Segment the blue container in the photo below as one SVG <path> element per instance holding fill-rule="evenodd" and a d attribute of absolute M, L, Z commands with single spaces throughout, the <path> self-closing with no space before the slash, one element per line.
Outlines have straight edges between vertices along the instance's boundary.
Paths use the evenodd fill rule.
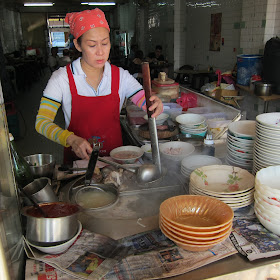
<path fill-rule="evenodd" d="M 239 84 L 245 86 L 249 86 L 250 84 L 250 80 L 253 75 L 261 75 L 262 71 L 262 60 L 263 56 L 261 55 L 246 55 L 242 54 L 237 56 L 237 84 Z"/>

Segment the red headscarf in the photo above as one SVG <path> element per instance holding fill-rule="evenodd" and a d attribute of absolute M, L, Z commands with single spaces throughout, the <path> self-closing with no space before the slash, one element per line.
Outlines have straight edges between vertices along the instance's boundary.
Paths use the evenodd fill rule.
<path fill-rule="evenodd" d="M 84 33 L 89 30 L 93 28 L 99 27 L 103 27 L 109 30 L 110 32 L 110 29 L 107 20 L 106 20 L 104 12 L 97 8 L 96 8 L 92 10 L 85 10 L 81 12 L 67 13 L 65 18 L 65 22 L 69 24 L 71 33 L 76 39 L 78 38 Z"/>

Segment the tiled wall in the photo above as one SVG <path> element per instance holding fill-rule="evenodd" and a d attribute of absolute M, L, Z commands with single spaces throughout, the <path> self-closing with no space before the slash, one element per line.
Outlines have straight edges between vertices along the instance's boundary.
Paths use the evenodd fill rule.
<path fill-rule="evenodd" d="M 270 38 L 275 36 L 279 36 L 280 30 L 280 0 L 267 0 L 266 20 L 265 28 L 264 41 L 265 42 L 270 39 Z"/>
<path fill-rule="evenodd" d="M 186 43 L 185 47 L 186 55 L 186 59 L 182 60 L 181 64 L 197 65 L 199 69 L 207 69 L 210 65 L 215 69 L 219 68 L 223 71 L 232 70 L 236 62 L 236 58 L 240 45 L 240 24 L 242 8 L 242 1 L 238 0 L 202 1 L 198 2 L 193 0 L 191 1 L 186 1 L 186 14 L 185 18 L 186 38 Z M 224 40 L 224 45 L 221 45 L 220 51 L 209 51 L 210 39 L 210 27 L 211 15 L 216 13 L 222 13 L 222 27 L 221 35 Z"/>
<path fill-rule="evenodd" d="M 243 0 L 242 5 L 242 17 L 241 24 L 242 28 L 241 29 L 240 44 L 241 52 L 245 54 L 263 54 L 264 46 L 264 38 L 266 23 L 266 14 L 268 13 L 267 6 L 267 0 Z"/>

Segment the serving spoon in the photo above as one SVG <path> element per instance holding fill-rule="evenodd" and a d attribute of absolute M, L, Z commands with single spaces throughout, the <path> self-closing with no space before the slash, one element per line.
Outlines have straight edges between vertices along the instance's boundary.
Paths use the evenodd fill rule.
<path fill-rule="evenodd" d="M 156 165 L 152 164 L 144 164 L 138 167 L 132 167 L 134 168 L 127 167 L 121 164 L 98 157 L 98 160 L 105 163 L 109 164 L 117 168 L 121 168 L 131 172 L 135 174 L 136 176 L 137 182 L 141 183 L 145 183 L 153 181 L 159 178 L 161 174 L 159 170 Z"/>

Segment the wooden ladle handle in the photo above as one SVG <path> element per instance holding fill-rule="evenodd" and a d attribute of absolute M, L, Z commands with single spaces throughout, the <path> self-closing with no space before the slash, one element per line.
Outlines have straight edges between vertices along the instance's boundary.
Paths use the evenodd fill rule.
<path fill-rule="evenodd" d="M 151 117 L 154 112 L 154 109 L 153 111 L 149 111 L 148 108 L 154 103 L 150 101 L 150 97 L 152 96 L 151 81 L 149 63 L 147 62 L 143 62 L 142 65 L 143 86 L 145 93 L 146 102 L 147 110 L 147 114 L 149 118 Z"/>

